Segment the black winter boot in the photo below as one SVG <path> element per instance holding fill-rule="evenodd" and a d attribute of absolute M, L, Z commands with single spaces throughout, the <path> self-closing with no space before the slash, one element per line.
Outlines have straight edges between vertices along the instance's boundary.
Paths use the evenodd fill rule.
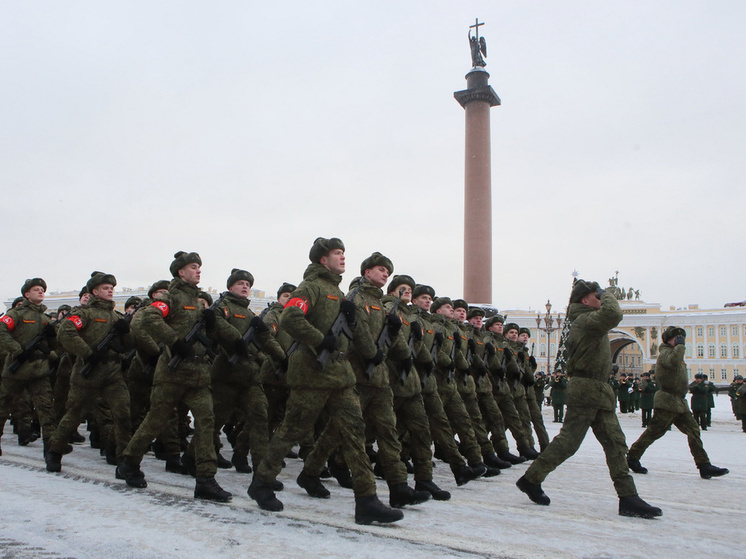
<path fill-rule="evenodd" d="M 623 516 L 644 518 L 649 519 L 656 517 L 661 516 L 662 512 L 660 508 L 651 506 L 638 496 L 630 496 L 628 497 L 620 497 L 619 502 L 619 515 Z"/>
<path fill-rule="evenodd" d="M 430 499 L 431 496 L 429 492 L 424 490 L 420 491 L 414 489 L 410 487 L 405 483 L 393 485 L 389 487 L 390 495 L 389 503 L 391 507 L 398 508 L 408 505 L 413 505 L 422 503 Z"/>
<path fill-rule="evenodd" d="M 230 492 L 223 490 L 214 477 L 202 478 L 204 477 L 197 477 L 194 492 L 194 498 L 209 500 L 219 502 L 228 502 L 232 500 L 232 495 Z"/>
<path fill-rule="evenodd" d="M 460 486 L 464 485 L 469 482 L 482 476 L 486 471 L 486 466 L 482 464 L 475 467 L 471 467 L 464 465 L 453 472 L 457 485 Z"/>
<path fill-rule="evenodd" d="M 127 485 L 136 488 L 143 488 L 147 487 L 147 483 L 144 474 L 141 470 L 139 465 L 131 465 L 123 460 L 121 460 L 117 467 L 115 475 L 116 478 L 125 480 Z"/>
<path fill-rule="evenodd" d="M 61 472 L 61 462 L 62 454 L 60 453 L 50 451 L 45 454 L 46 470 L 49 472 Z"/>
<path fill-rule="evenodd" d="M 483 463 L 481 463 L 476 466 L 483 466 L 485 469 L 483 476 L 484 478 L 494 477 L 500 474 L 501 473 L 499 468 L 494 467 L 487 465 Z"/>
<path fill-rule="evenodd" d="M 494 453 L 489 454 L 483 454 L 484 463 L 488 466 L 495 468 L 502 469 L 506 469 L 512 467 L 512 463 L 501 459 Z"/>
<path fill-rule="evenodd" d="M 189 475 L 196 478 L 196 464 L 194 458 L 186 454 L 182 454 L 181 461 L 182 465 L 185 467 Z"/>
<path fill-rule="evenodd" d="M 247 491 L 249 496 L 256 501 L 259 507 L 264 510 L 275 512 L 282 511 L 284 507 L 281 501 L 277 499 L 270 483 L 261 482 L 255 475 Z"/>
<path fill-rule="evenodd" d="M 639 460 L 627 457 L 627 463 L 630 470 L 635 473 L 640 474 L 648 474 L 648 469 L 642 466 Z"/>
<path fill-rule="evenodd" d="M 222 469 L 231 469 L 232 467 L 232 462 L 228 460 L 219 453 L 221 452 L 216 452 L 217 466 Z"/>
<path fill-rule="evenodd" d="M 171 455 L 166 457 L 165 462 L 165 471 L 178 474 L 185 475 L 190 475 L 186 467 L 182 464 L 181 460 L 180 455 Z"/>
<path fill-rule="evenodd" d="M 388 523 L 395 522 L 402 519 L 403 515 L 402 511 L 387 507 L 380 501 L 376 495 L 362 497 L 356 497 L 355 512 L 355 524 L 368 525 L 375 522 L 382 523 Z"/>
<path fill-rule="evenodd" d="M 534 460 L 539 457 L 539 452 L 538 452 L 533 448 L 525 448 L 519 451 L 520 455 L 528 460 Z"/>
<path fill-rule="evenodd" d="M 516 485 L 522 492 L 526 493 L 531 501 L 537 504 L 546 506 L 550 504 L 550 499 L 543 491 L 540 484 L 534 484 L 529 482 L 523 475 L 516 483 Z"/>
<path fill-rule="evenodd" d="M 337 481 L 339 485 L 345 488 L 352 489 L 353 486 L 352 477 L 348 468 L 340 466 L 333 461 L 331 459 L 328 463 L 330 473 Z"/>
<path fill-rule="evenodd" d="M 235 468 L 238 473 L 243 473 L 248 474 L 253 472 L 252 467 L 248 463 L 248 457 L 244 456 L 239 456 L 234 453 L 231 459 L 231 463 Z"/>
<path fill-rule="evenodd" d="M 444 501 L 449 500 L 451 496 L 450 492 L 441 489 L 431 480 L 429 481 L 415 481 L 415 491 L 425 491 L 429 493 L 434 500 L 440 501 Z"/>
<path fill-rule="evenodd" d="M 710 464 L 704 465 L 699 467 L 699 469 L 701 478 L 705 479 L 709 479 L 713 477 L 717 477 L 725 475 L 729 473 L 729 470 L 726 468 L 722 468 L 716 467 Z"/>
<path fill-rule="evenodd" d="M 325 499 L 330 497 L 330 493 L 327 488 L 323 485 L 318 476 L 314 476 L 308 475 L 303 469 L 297 479 L 297 483 L 301 488 L 305 489 L 309 496 L 317 498 L 321 498 Z"/>
<path fill-rule="evenodd" d="M 518 456 L 513 454 L 508 451 L 498 453 L 498 457 L 503 460 L 515 465 L 516 464 L 524 463 L 527 459 L 522 456 Z"/>

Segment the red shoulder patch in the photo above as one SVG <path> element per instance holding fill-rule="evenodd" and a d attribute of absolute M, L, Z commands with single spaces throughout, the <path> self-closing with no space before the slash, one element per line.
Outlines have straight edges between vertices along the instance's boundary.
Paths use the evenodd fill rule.
<path fill-rule="evenodd" d="M 77 330 L 80 330 L 83 326 L 82 320 L 81 320 L 79 316 L 75 315 L 66 317 L 66 320 L 68 320 L 72 322 Z"/>
<path fill-rule="evenodd" d="M 286 304 L 284 308 L 291 306 L 298 307 L 305 315 L 309 309 L 310 305 L 308 300 L 304 297 L 292 297 Z"/>
<path fill-rule="evenodd" d="M 5 323 L 9 331 L 13 331 L 15 324 L 13 318 L 7 315 L 5 315 L 0 318 L 0 322 Z"/>
<path fill-rule="evenodd" d="M 155 301 L 150 305 L 152 306 L 159 310 L 162 314 L 165 319 L 168 315 L 170 310 L 168 304 L 162 301 Z"/>

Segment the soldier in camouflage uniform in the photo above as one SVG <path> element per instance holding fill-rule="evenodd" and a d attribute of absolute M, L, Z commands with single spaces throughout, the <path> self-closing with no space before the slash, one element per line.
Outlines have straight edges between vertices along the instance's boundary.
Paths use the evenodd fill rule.
<path fill-rule="evenodd" d="M 61 471 L 61 457 L 72 434 L 76 431 L 85 410 L 100 398 L 107 406 L 112 419 L 111 432 L 102 432 L 102 438 L 114 441 L 115 457 L 120 457 L 131 436 L 130 403 L 128 390 L 123 378 L 122 365 L 123 354 L 135 346 L 128 321 L 114 310 L 113 296 L 116 279 L 113 275 L 100 272 L 93 272 L 87 286 L 91 296 L 86 306 L 78 308 L 64 319 L 58 333 L 58 341 L 75 359 L 72 372 L 66 412 L 50 441 L 46 462 L 48 472 L 57 472 Z M 113 333 L 112 343 L 107 347 L 99 349 L 99 343 Z"/>
<path fill-rule="evenodd" d="M 526 395 L 526 401 L 530 417 L 530 422 L 533 427 L 539 442 L 540 450 L 542 451 L 549 445 L 549 437 L 543 422 L 543 418 L 541 412 L 541 408 L 537 400 L 536 392 L 534 388 L 536 381 L 535 374 L 538 365 L 534 356 L 530 355 L 524 360 L 521 381 L 525 389 Z M 520 328 L 518 338 L 518 342 L 523 345 L 523 351 L 525 355 L 529 354 L 528 341 L 530 338 L 530 330 L 527 328 Z"/>
<path fill-rule="evenodd" d="M 737 386 L 735 393 L 737 404 L 736 410 L 738 413 L 737 419 L 740 419 L 742 423 L 742 431 L 746 434 L 746 385 L 742 376 L 739 375 L 735 378 Z"/>
<path fill-rule="evenodd" d="M 388 355 L 397 362 L 409 356 L 409 350 L 400 332 L 402 323 L 397 314 L 387 314 L 381 300 L 383 296 L 382 289 L 393 270 L 392 261 L 376 251 L 360 265 L 361 278 L 353 280 L 348 298 L 356 304 L 357 327 L 351 345 L 349 360 L 357 380 L 356 386 L 360 399 L 364 422 L 377 441 L 378 448 L 377 459 L 389 487 L 390 495 L 389 504 L 396 508 L 424 502 L 431 497 L 428 491 L 416 491 L 407 485 L 407 470 L 401 459 L 402 447 L 397 435 L 396 420 L 393 404 L 393 393 L 389 383 L 389 372 L 385 360 Z M 329 422 L 305 463 L 304 473 L 312 477 L 318 477 L 328 457 L 339 444 L 339 434 L 336 422 Z M 328 492 L 321 489 L 321 485 L 314 482 L 307 489 L 312 496 L 328 496 Z M 378 343 L 384 329 L 388 330 L 388 343 Z"/>
<path fill-rule="evenodd" d="M 687 389 L 687 369 L 684 359 L 686 330 L 671 325 L 662 334 L 662 343 L 659 347 L 659 353 L 656 363 L 655 372 L 661 388 L 654 396 L 654 413 L 649 425 L 636 442 L 630 447 L 627 459 L 630 470 L 644 475 L 648 471 L 640 463 L 640 459 L 648 447 L 666 433 L 672 424 L 687 436 L 690 451 L 703 479 L 708 479 L 728 474 L 729 470 L 711 465 L 709 458 L 703 447 L 698 426 L 686 403 L 685 397 Z"/>
<path fill-rule="evenodd" d="M 449 465 L 459 487 L 485 474 L 487 470 L 478 452 L 470 454 L 468 466 L 454 439 L 454 432 L 445 411 L 439 394 L 437 381 L 433 372 L 435 368 L 433 354 L 438 354 L 435 345 L 435 330 L 432 324 L 433 316 L 429 311 L 431 307 L 435 293 L 431 286 L 418 284 L 413 291 L 413 313 L 411 317 L 411 334 L 420 347 L 414 357 L 415 367 L 421 382 L 423 403 L 427 414 L 431 435 L 435 443 L 436 450 Z"/>
<path fill-rule="evenodd" d="M 345 299 L 339 287 L 345 267 L 344 245 L 339 238 L 320 238 L 316 239 L 309 253 L 310 264 L 304 274 L 304 279 L 293 294 L 281 316 L 281 325 L 299 345 L 289 358 L 287 380 L 290 390 L 284 419 L 272 437 L 266 456 L 256 468 L 248 493 L 263 510 L 280 511 L 284 506 L 275 496 L 273 485 L 282 467 L 283 460 L 292 446 L 306 434 L 309 426 L 314 425 L 323 409 L 329 410 L 330 420 L 338 430 L 346 463 L 351 471 L 356 502 L 355 523 L 393 522 L 403 518 L 402 512 L 385 506 L 378 500 L 372 467 L 365 452 L 365 430 L 359 399 L 355 390 L 356 377 L 348 358 L 349 339 L 342 333 L 333 332 L 332 327 L 337 320 L 345 320 L 353 336 L 357 328 L 355 303 Z M 317 477 L 302 472 L 298 482 L 306 488 L 321 481 Z M 329 355 L 324 367 L 317 358 L 322 353 Z"/>
<path fill-rule="evenodd" d="M 659 388 L 656 382 L 651 377 L 651 372 L 642 372 L 642 380 L 639 386 L 638 390 L 640 394 L 640 406 L 642 418 L 642 428 L 646 428 L 648 425 L 652 416 L 654 405 L 654 395 Z"/>
<path fill-rule="evenodd" d="M 516 323 L 509 323 L 504 326 L 507 347 L 511 350 L 514 367 L 507 368 L 507 375 L 515 407 L 520 417 L 526 440 L 527 448 L 522 449 L 521 455 L 529 459 L 535 458 L 539 454 L 536 450 L 531 421 L 531 416 L 526 395 L 527 389 L 526 384 L 533 382 L 533 375 L 527 374 L 528 362 L 528 353 L 523 343 L 518 340 L 520 328 Z"/>
<path fill-rule="evenodd" d="M 567 342 L 568 357 L 567 370 L 570 380 L 567 387 L 567 412 L 565 421 L 559 433 L 515 484 L 534 502 L 541 505 L 549 505 L 550 499 L 542 490 L 541 483 L 551 472 L 576 452 L 590 427 L 604 450 L 609 471 L 619 498 L 619 515 L 651 518 L 662 515 L 661 510 L 648 504 L 639 497 L 626 460 L 627 445 L 615 411 L 613 392 L 607 382 L 611 361 L 609 331 L 622 321 L 622 312 L 614 295 L 601 289 L 598 284 L 578 280 L 573 287 L 567 317 L 571 322 Z"/>
<path fill-rule="evenodd" d="M 196 474 L 194 497 L 222 502 L 230 501 L 232 495 L 221 488 L 215 479 L 217 464 L 213 439 L 214 425 L 213 402 L 210 390 L 210 374 L 209 341 L 205 339 L 204 329 L 191 344 L 184 338 L 201 319 L 208 331 L 213 331 L 217 319 L 213 310 L 204 307 L 198 286 L 200 278 L 202 261 L 197 253 L 180 251 L 175 254 L 169 269 L 173 277 L 166 295 L 143 309 L 141 327 L 157 344 L 164 344 L 164 349 L 155 368 L 149 411 L 125 450 L 117 472 L 130 486 L 142 488 L 148 486 L 139 465 L 149 445 L 169 421 L 177 404 L 184 403 L 191 411 L 195 421 L 194 446 Z M 173 357 L 177 357 L 178 364 L 169 365 Z"/>
<path fill-rule="evenodd" d="M 46 308 L 43 303 L 47 286 L 42 277 L 26 280 L 21 290 L 24 300 L 0 318 L 0 350 L 5 356 L 0 385 L 0 436 L 1 436 L 14 400 L 27 393 L 37 412 L 41 426 L 45 449 L 56 426 L 52 400 L 52 392 L 50 382 L 50 359 L 56 359 L 54 351 L 56 331 L 50 320 L 44 312 Z M 35 347 L 26 349 L 37 337 L 40 341 Z M 19 444 L 23 444 L 23 433 L 19 426 Z M 11 364 L 17 365 L 16 370 L 11 370 Z"/>

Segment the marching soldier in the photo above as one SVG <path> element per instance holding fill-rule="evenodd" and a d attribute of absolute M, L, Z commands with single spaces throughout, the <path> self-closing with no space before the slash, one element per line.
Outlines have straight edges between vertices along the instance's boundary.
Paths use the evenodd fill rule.
<path fill-rule="evenodd" d="M 523 367 L 521 381 L 524 386 L 526 394 L 526 401 L 530 416 L 530 422 L 534 429 L 539 443 L 541 452 L 549 445 L 549 438 L 546 429 L 544 425 L 540 407 L 537 401 L 536 392 L 534 388 L 537 365 L 535 356 L 531 355 L 523 362 Z M 521 328 L 519 332 L 518 342 L 523 345 L 523 350 L 524 354 L 528 354 L 528 341 L 530 337 L 530 330 L 527 328 Z"/>

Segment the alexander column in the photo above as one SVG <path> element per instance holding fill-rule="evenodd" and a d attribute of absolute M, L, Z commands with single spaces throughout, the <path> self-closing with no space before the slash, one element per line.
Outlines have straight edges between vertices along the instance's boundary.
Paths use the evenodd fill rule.
<path fill-rule="evenodd" d="M 465 110 L 465 200 L 464 239 L 464 299 L 470 303 L 479 304 L 492 304 L 492 231 L 490 125 L 490 108 L 501 104 L 499 97 L 488 83 L 489 73 L 485 70 L 486 42 L 484 37 L 479 38 L 479 26 L 485 25 L 477 20 L 475 24 L 470 26 L 469 35 L 472 63 L 472 69 L 466 74 L 467 89 L 455 92 L 454 97 Z M 476 30 L 474 36 L 470 29 Z"/>

